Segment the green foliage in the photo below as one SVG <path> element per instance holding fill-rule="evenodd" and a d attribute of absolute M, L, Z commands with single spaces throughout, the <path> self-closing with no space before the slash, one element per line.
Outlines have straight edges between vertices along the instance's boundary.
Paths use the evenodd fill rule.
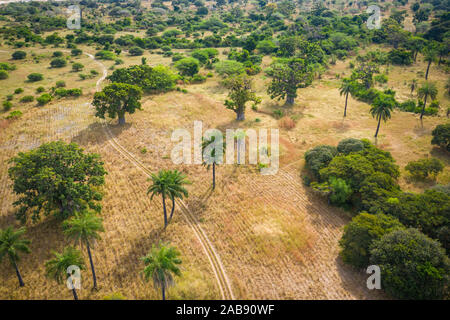
<path fill-rule="evenodd" d="M 227 86 L 229 89 L 228 99 L 225 102 L 226 108 L 231 110 L 235 112 L 237 116 L 237 120 L 241 121 L 245 120 L 245 110 L 247 102 L 253 102 L 253 107 L 261 103 L 261 98 L 258 97 L 252 88 L 252 83 L 251 79 L 244 75 L 239 75 L 227 79 Z"/>
<path fill-rule="evenodd" d="M 245 68 L 243 64 L 240 62 L 232 60 L 224 60 L 218 62 L 214 64 L 214 67 L 216 71 L 220 76 L 224 77 L 235 76 L 241 74 L 245 72 Z"/>
<path fill-rule="evenodd" d="M 81 49 L 75 48 L 71 50 L 71 55 L 74 56 L 80 56 L 83 52 Z"/>
<path fill-rule="evenodd" d="M 34 100 L 34 96 L 30 95 L 26 95 L 28 96 L 23 96 L 20 100 L 20 102 L 27 103 L 32 102 Z"/>
<path fill-rule="evenodd" d="M 32 73 L 27 76 L 27 77 L 30 82 L 35 82 L 43 80 L 43 78 L 44 78 L 42 74 L 38 73 Z"/>
<path fill-rule="evenodd" d="M 357 139 L 352 138 L 348 138 L 340 141 L 337 147 L 337 151 L 346 155 L 347 155 L 353 152 L 358 152 L 363 150 L 364 149 L 364 145 L 362 141 Z"/>
<path fill-rule="evenodd" d="M 77 88 L 72 89 L 58 88 L 57 88 L 54 93 L 56 96 L 61 97 L 67 97 L 69 96 L 74 97 L 78 97 L 82 95 L 82 90 Z"/>
<path fill-rule="evenodd" d="M 337 154 L 337 150 L 336 147 L 325 145 L 320 145 L 306 152 L 305 155 L 306 164 L 309 170 L 313 173 L 316 178 L 319 178 L 319 171 L 324 168 L 328 166 L 328 165 Z"/>
<path fill-rule="evenodd" d="M 105 170 L 98 154 L 86 154 L 75 143 L 67 144 L 61 141 L 45 143 L 38 148 L 25 152 L 21 152 L 9 161 L 12 165 L 8 172 L 10 178 L 13 182 L 13 192 L 20 197 L 13 203 L 18 209 L 16 216 L 19 220 L 25 222 L 30 214 L 34 222 L 38 221 L 42 212 L 46 215 L 53 214 L 62 219 L 69 217 L 75 213 L 88 207 L 99 212 L 102 207 L 97 203 L 103 198 L 98 189 L 104 182 Z"/>
<path fill-rule="evenodd" d="M 52 96 L 50 94 L 46 93 L 43 94 L 36 99 L 39 105 L 41 105 L 41 106 L 46 104 L 52 100 Z"/>
<path fill-rule="evenodd" d="M 434 179 L 440 172 L 442 172 L 444 168 L 444 164 L 438 159 L 434 158 L 427 158 L 409 162 L 405 168 L 406 171 L 410 172 L 411 175 L 416 178 L 423 179 L 427 178 L 431 175 Z"/>
<path fill-rule="evenodd" d="M 119 124 L 125 124 L 125 113 L 133 114 L 137 110 L 141 110 L 141 105 L 140 100 L 142 96 L 142 90 L 139 86 L 122 83 L 118 83 L 114 82 L 107 86 L 101 91 L 95 93 L 93 103 L 96 109 L 96 116 L 103 119 L 107 113 L 110 118 L 119 118 Z"/>
<path fill-rule="evenodd" d="M 0 80 L 3 80 L 8 78 L 9 76 L 8 72 L 4 70 L 0 70 Z"/>
<path fill-rule="evenodd" d="M 95 243 L 95 241 L 101 239 L 99 232 L 104 232 L 102 220 L 95 212 L 86 210 L 82 212 L 76 212 L 73 217 L 63 222 L 63 229 L 65 236 L 76 242 L 92 247 Z"/>
<path fill-rule="evenodd" d="M 22 116 L 22 112 L 20 110 L 16 110 L 11 112 L 10 113 L 6 118 L 7 119 L 14 119 L 12 120 L 18 119 Z"/>
<path fill-rule="evenodd" d="M 0 262 L 2 262 L 3 258 L 6 257 L 8 258 L 13 268 L 20 259 L 19 253 L 30 253 L 31 251 L 29 247 L 31 241 L 22 237 L 26 232 L 26 228 L 22 227 L 16 230 L 13 229 L 13 227 L 8 227 L 5 229 L 0 229 Z"/>
<path fill-rule="evenodd" d="M 398 219 L 392 217 L 384 214 L 370 214 L 366 212 L 362 212 L 354 217 L 350 223 L 345 226 L 343 235 L 339 243 L 341 248 L 340 254 L 344 262 L 358 268 L 366 268 L 369 266 L 370 252 L 371 247 L 374 241 L 381 239 L 383 235 L 387 234 L 392 231 L 406 228 L 400 223 Z"/>
<path fill-rule="evenodd" d="M 431 144 L 436 145 L 450 152 L 450 123 L 446 123 L 448 124 L 443 124 L 436 126 L 436 128 L 432 131 L 432 135 L 433 137 L 431 143 Z"/>
<path fill-rule="evenodd" d="M 3 109 L 4 111 L 8 111 L 11 110 L 12 106 L 13 106 L 11 102 L 9 101 L 5 101 L 1 104 L 3 105 Z"/>
<path fill-rule="evenodd" d="M 84 66 L 83 64 L 79 63 L 73 63 L 72 66 L 72 70 L 76 72 L 80 72 L 79 71 L 83 70 Z"/>
<path fill-rule="evenodd" d="M 267 55 L 274 53 L 277 49 L 277 47 L 273 41 L 269 40 L 263 40 L 259 42 L 258 41 L 257 47 L 256 47 L 260 53 Z"/>
<path fill-rule="evenodd" d="M 331 188 L 330 199 L 331 203 L 335 204 L 336 205 L 341 205 L 345 204 L 351 195 L 352 191 L 350 187 L 346 182 L 345 180 L 338 178 L 332 177 L 331 176 L 329 180 L 330 190 Z"/>
<path fill-rule="evenodd" d="M 76 266 L 80 268 L 80 270 L 84 270 L 85 266 L 83 258 L 81 252 L 72 247 L 67 247 L 60 253 L 53 251 L 54 258 L 49 260 L 45 264 L 46 272 L 46 276 L 50 278 L 55 280 L 59 284 L 63 284 L 67 280 L 68 276 L 67 269 L 71 266 Z"/>
<path fill-rule="evenodd" d="M 67 64 L 67 63 L 66 59 L 62 58 L 56 58 L 52 60 L 51 60 L 50 64 L 52 68 L 61 68 L 66 66 Z"/>
<path fill-rule="evenodd" d="M 175 67 L 179 70 L 180 74 L 184 76 L 189 76 L 191 77 L 198 73 L 200 66 L 199 60 L 193 58 L 187 57 L 189 58 L 184 58 L 180 60 L 175 63 Z"/>
<path fill-rule="evenodd" d="M 144 52 L 145 51 L 141 48 L 137 46 L 134 46 L 129 49 L 129 54 L 132 56 L 142 56 Z"/>
<path fill-rule="evenodd" d="M 446 292 L 449 278 L 450 266 L 449 259 L 439 243 L 427 237 L 416 229 L 408 229 L 406 230 L 397 230 L 385 235 L 379 240 L 374 242 L 371 252 L 370 263 L 380 266 L 381 272 L 381 276 L 382 286 L 386 292 L 396 298 L 403 299 L 443 299 L 448 293 Z"/>
<path fill-rule="evenodd" d="M 114 60 L 116 57 L 114 53 L 110 51 L 104 50 L 100 50 L 102 51 L 98 51 L 95 55 L 96 58 L 102 60 Z"/>
<path fill-rule="evenodd" d="M 394 49 L 389 52 L 388 57 L 391 64 L 396 65 L 411 65 L 413 61 L 413 57 L 412 52 L 404 50 L 398 49 Z"/>
<path fill-rule="evenodd" d="M 25 59 L 27 54 L 26 53 L 25 51 L 17 50 L 19 51 L 15 51 L 12 55 L 12 59 L 17 60 Z"/>

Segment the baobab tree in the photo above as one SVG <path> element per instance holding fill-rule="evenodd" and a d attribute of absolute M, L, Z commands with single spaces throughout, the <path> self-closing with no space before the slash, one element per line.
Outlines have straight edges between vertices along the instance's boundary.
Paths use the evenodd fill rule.
<path fill-rule="evenodd" d="M 97 280 L 93 261 L 91 252 L 91 248 L 95 243 L 95 241 L 101 238 L 98 232 L 104 232 L 104 230 L 101 218 L 97 216 L 94 212 L 86 210 L 80 213 L 76 213 L 71 219 L 64 221 L 63 225 L 64 233 L 67 237 L 75 241 L 80 243 L 81 245 L 85 245 L 88 253 L 91 268 L 93 279 L 93 285 L 94 289 L 97 289 Z"/>
<path fill-rule="evenodd" d="M 2 261 L 3 257 L 7 256 L 11 264 L 15 270 L 17 275 L 20 287 L 24 287 L 24 283 L 17 264 L 19 260 L 19 253 L 30 253 L 31 251 L 29 247 L 31 241 L 22 237 L 26 232 L 26 228 L 24 227 L 14 230 L 13 227 L 9 227 L 4 230 L 0 230 L 0 262 Z"/>
<path fill-rule="evenodd" d="M 167 288 L 174 285 L 174 279 L 173 275 L 181 276 L 181 272 L 178 266 L 182 263 L 181 259 L 179 258 L 180 254 L 175 248 L 164 245 L 157 246 L 153 245 L 150 253 L 146 256 L 141 258 L 145 265 L 143 272 L 146 281 L 152 279 L 155 287 L 161 289 L 162 295 L 162 299 L 166 300 L 166 292 Z"/>
<path fill-rule="evenodd" d="M 231 110 L 235 112 L 237 117 L 236 120 L 241 121 L 245 120 L 245 113 L 246 103 L 252 101 L 255 108 L 261 101 L 261 100 L 252 89 L 252 82 L 250 78 L 245 75 L 239 75 L 230 78 L 226 80 L 226 85 L 230 90 L 228 98 L 225 102 L 226 108 Z"/>

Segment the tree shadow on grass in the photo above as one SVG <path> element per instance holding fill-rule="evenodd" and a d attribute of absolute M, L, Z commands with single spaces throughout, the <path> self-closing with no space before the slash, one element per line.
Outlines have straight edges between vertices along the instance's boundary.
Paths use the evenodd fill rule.
<path fill-rule="evenodd" d="M 110 140 L 111 138 L 107 130 L 102 123 L 98 122 L 93 122 L 95 123 L 90 124 L 87 128 L 81 131 L 75 136 L 73 137 L 71 141 L 81 145 L 94 144 L 101 145 Z M 132 125 L 128 123 L 124 125 L 107 125 L 110 131 L 114 138 L 119 136 L 125 131 L 129 129 Z"/>

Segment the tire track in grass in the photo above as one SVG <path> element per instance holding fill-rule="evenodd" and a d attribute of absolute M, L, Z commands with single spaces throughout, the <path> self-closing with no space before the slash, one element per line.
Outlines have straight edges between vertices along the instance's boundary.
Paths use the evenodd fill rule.
<path fill-rule="evenodd" d="M 188 225 L 190 226 L 205 252 L 210 263 L 214 274 L 216 278 L 219 289 L 224 300 L 234 300 L 234 296 L 229 279 L 228 278 L 220 258 L 211 242 L 205 232 L 198 224 L 198 222 L 186 205 L 182 200 L 177 199 L 177 203 L 181 209 L 184 218 Z M 102 119 L 102 127 L 108 139 L 109 144 L 120 154 L 144 173 L 147 177 L 151 177 L 151 171 L 130 152 L 119 143 L 110 129 L 106 121 Z M 95 58 L 92 54 L 85 53 L 102 68 L 103 74 L 96 84 L 96 90 L 99 91 L 102 83 L 107 77 L 107 70 L 105 66 Z"/>

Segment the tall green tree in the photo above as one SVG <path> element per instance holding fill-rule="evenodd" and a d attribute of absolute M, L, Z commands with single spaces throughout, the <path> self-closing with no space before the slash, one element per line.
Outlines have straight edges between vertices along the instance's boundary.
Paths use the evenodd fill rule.
<path fill-rule="evenodd" d="M 277 63 L 273 66 L 272 73 L 272 81 L 268 88 L 268 93 L 273 100 L 275 98 L 282 99 L 286 98 L 285 106 L 290 106 L 294 104 L 295 99 L 297 96 L 297 88 L 303 88 L 311 84 L 312 80 L 312 73 L 303 59 L 297 59 L 291 59 L 283 63 Z"/>
<path fill-rule="evenodd" d="M 179 258 L 180 254 L 176 248 L 163 245 L 155 246 L 154 244 L 149 254 L 141 258 L 145 265 L 145 267 L 143 271 L 144 277 L 147 281 L 152 279 L 155 287 L 161 289 L 162 295 L 162 299 L 166 300 L 166 289 L 174 285 L 174 275 L 181 276 L 181 272 L 178 266 L 182 263 L 181 259 Z"/>
<path fill-rule="evenodd" d="M 383 95 L 381 95 L 375 99 L 373 103 L 372 107 L 370 110 L 372 117 L 376 118 L 378 122 L 377 129 L 376 128 L 375 138 L 377 138 L 379 131 L 381 120 L 385 122 L 389 119 L 391 118 L 391 112 L 392 112 L 395 105 L 395 102 L 391 96 Z"/>
<path fill-rule="evenodd" d="M 219 155 L 216 155 L 216 147 L 219 147 L 219 149 L 222 154 L 222 160 L 225 150 L 227 144 L 223 142 L 221 145 L 216 145 L 216 135 L 209 138 L 202 138 L 202 143 L 203 165 L 207 166 L 208 170 L 212 165 L 212 173 L 213 185 L 212 190 L 215 190 L 216 182 L 216 165 L 220 164 Z"/>
<path fill-rule="evenodd" d="M 93 103 L 92 103 L 96 108 L 96 116 L 103 119 L 107 113 L 110 118 L 118 118 L 119 125 L 125 125 L 125 114 L 128 113 L 132 114 L 141 109 L 141 105 L 140 100 L 142 96 L 142 90 L 139 86 L 122 83 L 112 83 L 104 88 L 102 91 L 95 93 Z"/>
<path fill-rule="evenodd" d="M 148 189 L 147 194 L 151 194 L 151 201 L 155 195 L 161 195 L 163 204 L 164 222 L 164 228 L 166 228 L 173 215 L 175 206 L 175 199 L 178 198 L 188 197 L 188 192 L 183 185 L 190 184 L 190 181 L 186 180 L 186 176 L 180 172 L 176 170 L 161 170 L 156 174 L 152 174 L 151 177 L 152 185 Z M 172 201 L 172 208 L 169 220 L 167 217 L 166 199 L 168 196 Z"/>
<path fill-rule="evenodd" d="M 427 81 L 419 88 L 418 93 L 418 97 L 424 101 L 421 113 L 420 119 L 422 120 L 423 116 L 424 116 L 427 100 L 429 96 L 432 100 L 436 99 L 438 92 L 438 90 L 435 84 Z"/>
<path fill-rule="evenodd" d="M 346 117 L 347 110 L 348 98 L 349 94 L 352 94 L 355 83 L 350 79 L 348 78 L 344 78 L 341 84 L 340 91 L 340 96 L 345 95 L 345 100 L 344 117 Z"/>
<path fill-rule="evenodd" d="M 3 257 L 8 256 L 9 260 L 11 264 L 15 270 L 18 278 L 20 287 L 24 287 L 24 283 L 22 277 L 18 268 L 17 263 L 19 260 L 19 253 L 30 253 L 31 251 L 29 247 L 31 241 L 22 237 L 26 232 L 25 226 L 15 231 L 11 226 L 3 230 L 0 229 L 0 262 L 2 261 Z"/>
<path fill-rule="evenodd" d="M 47 277 L 54 279 L 58 284 L 63 284 L 66 280 L 68 281 L 69 277 L 74 276 L 70 272 L 69 266 L 77 266 L 81 270 L 85 270 L 85 265 L 82 257 L 81 252 L 72 247 L 67 247 L 63 249 L 62 253 L 53 252 L 54 258 L 49 260 L 45 263 L 46 273 Z M 75 300 L 78 300 L 78 297 L 75 284 L 72 279 L 71 284 L 71 289 Z"/>
<path fill-rule="evenodd" d="M 226 108 L 232 110 L 236 113 L 237 117 L 237 121 L 241 121 L 245 120 L 245 110 L 247 102 L 252 101 L 255 107 L 261 102 L 261 98 L 257 97 L 256 93 L 252 90 L 252 82 L 250 78 L 244 75 L 240 75 L 227 79 L 226 84 L 230 91 L 228 95 L 228 98 L 225 103 Z"/>
<path fill-rule="evenodd" d="M 97 216 L 94 212 L 88 210 L 75 214 L 72 218 L 68 220 L 63 223 L 64 234 L 69 238 L 81 244 L 86 246 L 89 258 L 93 279 L 93 285 L 94 289 L 97 289 L 97 280 L 93 261 L 91 251 L 91 247 L 95 246 L 95 241 L 101 239 L 99 232 L 104 232 L 103 222 L 101 218 Z"/>
<path fill-rule="evenodd" d="M 106 173 L 99 155 L 95 154 L 86 154 L 79 146 L 74 143 L 67 144 L 61 141 L 45 143 L 38 148 L 26 152 L 22 152 L 10 160 L 11 166 L 8 172 L 10 178 L 13 182 L 13 190 L 20 198 L 13 204 L 20 207 L 15 216 L 23 222 L 27 221 L 27 214 L 30 213 L 34 222 L 38 220 L 42 212 L 46 215 L 53 214 L 62 219 L 66 219 L 76 212 L 88 208 L 98 211 L 102 210 L 99 201 L 103 198 L 99 189 L 104 183 L 104 177 Z"/>
<path fill-rule="evenodd" d="M 426 47 L 424 50 L 424 60 L 428 63 L 427 66 L 425 77 L 425 80 L 429 79 L 428 78 L 430 67 L 433 61 L 434 62 L 435 62 L 437 58 L 437 52 L 435 48 L 433 47 Z"/>

